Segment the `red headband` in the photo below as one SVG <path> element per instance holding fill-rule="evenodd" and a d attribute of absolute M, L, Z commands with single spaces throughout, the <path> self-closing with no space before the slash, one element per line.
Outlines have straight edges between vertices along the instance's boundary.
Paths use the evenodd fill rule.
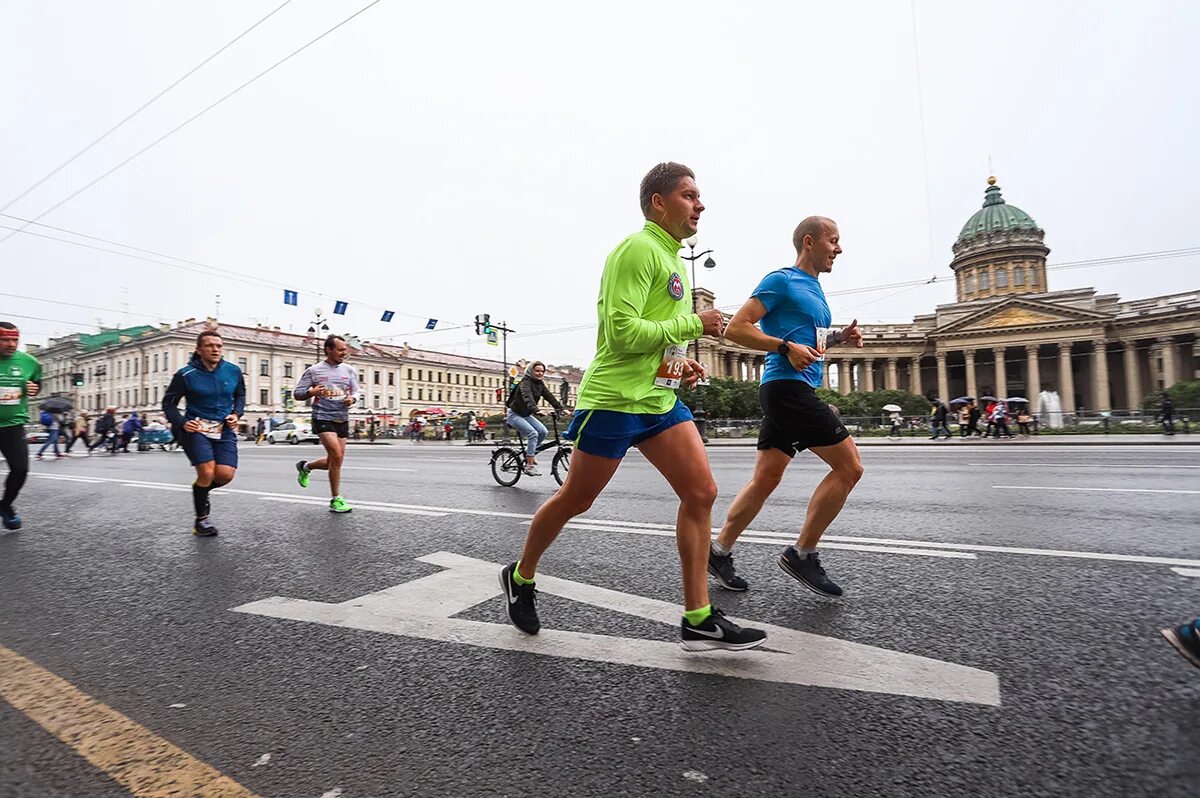
<path fill-rule="evenodd" d="M 0 328 L 0 338 L 8 338 L 19 339 L 19 330 L 16 329 Z"/>

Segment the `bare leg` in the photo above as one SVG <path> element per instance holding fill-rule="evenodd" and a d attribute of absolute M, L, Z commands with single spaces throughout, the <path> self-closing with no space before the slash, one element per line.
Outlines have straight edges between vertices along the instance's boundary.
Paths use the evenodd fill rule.
<path fill-rule="evenodd" d="M 637 446 L 643 454 L 667 480 L 681 501 L 677 515 L 677 544 L 680 555 L 685 605 L 685 610 L 697 610 L 709 604 L 707 585 L 707 567 L 711 529 L 711 511 L 717 495 L 717 489 L 705 449 L 694 423 L 680 423 Z"/>
<path fill-rule="evenodd" d="M 214 461 L 209 461 L 195 465 L 196 473 L 196 478 L 195 485 L 202 488 L 209 487 L 213 485 L 214 476 L 216 465 Z"/>
<path fill-rule="evenodd" d="M 727 513 L 726 520 L 716 541 L 726 549 L 731 549 L 737 539 L 759 513 L 766 500 L 781 481 L 783 474 L 793 458 L 778 449 L 758 450 L 754 473 L 751 479 L 736 496 Z"/>
<path fill-rule="evenodd" d="M 226 465 L 215 465 L 211 484 L 214 489 L 230 483 L 234 478 L 236 471 L 234 467 Z M 213 465 L 212 462 L 206 465 Z"/>
<path fill-rule="evenodd" d="M 520 576 L 526 579 L 533 579 L 541 556 L 552 543 L 569 520 L 587 511 L 615 473 L 621 460 L 596 456 L 576 449 L 572 454 L 569 473 L 565 484 L 537 510 L 529 528 L 520 561 Z"/>
<path fill-rule="evenodd" d="M 340 476 L 341 468 L 344 458 L 346 439 L 339 438 L 335 432 L 321 432 L 318 437 L 326 452 L 326 456 L 307 463 L 307 470 L 329 470 L 329 482 L 332 497 L 340 496 Z"/>
<path fill-rule="evenodd" d="M 813 452 L 830 466 L 831 470 L 819 484 L 809 503 L 804 525 L 796 545 L 800 549 L 811 549 L 816 547 L 822 535 L 841 510 L 848 496 L 864 473 L 857 446 L 851 437 L 833 446 L 811 448 Z"/>

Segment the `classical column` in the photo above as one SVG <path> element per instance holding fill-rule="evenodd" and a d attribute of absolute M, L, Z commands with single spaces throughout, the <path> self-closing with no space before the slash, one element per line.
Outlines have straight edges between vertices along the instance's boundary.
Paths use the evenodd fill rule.
<path fill-rule="evenodd" d="M 1039 402 L 1040 386 L 1041 382 L 1038 355 L 1039 345 L 1035 344 L 1026 345 L 1027 362 L 1026 397 L 1030 403 L 1030 411 L 1034 416 L 1040 411 Z"/>
<path fill-rule="evenodd" d="M 830 373 L 832 361 L 827 357 L 823 365 L 822 374 L 822 380 L 821 387 L 825 389 L 830 389 Z"/>
<path fill-rule="evenodd" d="M 1200 340 L 1198 340 L 1193 343 L 1193 354 L 1194 378 L 1200 379 Z"/>
<path fill-rule="evenodd" d="M 1137 353 L 1135 342 L 1131 340 L 1123 340 L 1123 359 L 1126 390 L 1126 406 L 1130 409 L 1140 409 L 1143 400 L 1140 377 L 1137 359 Z"/>
<path fill-rule="evenodd" d="M 837 361 L 838 367 L 839 381 L 838 392 L 842 395 L 850 394 L 852 377 L 850 373 L 852 368 L 850 359 L 840 359 Z"/>
<path fill-rule="evenodd" d="M 916 395 L 923 395 L 921 380 L 920 365 L 921 358 L 919 355 L 910 359 L 908 368 L 909 380 L 909 392 Z"/>
<path fill-rule="evenodd" d="M 1093 397 L 1092 401 L 1095 409 L 1099 411 L 1111 410 L 1109 378 L 1107 359 L 1107 339 L 1100 338 L 1093 341 Z"/>
<path fill-rule="evenodd" d="M 977 391 L 977 385 L 975 367 L 975 349 L 969 349 L 964 351 L 966 376 L 966 395 L 974 398 L 978 396 Z"/>
<path fill-rule="evenodd" d="M 948 402 L 952 397 L 949 396 L 948 379 L 946 363 L 946 353 L 939 352 L 935 354 L 937 366 L 937 374 L 939 398 L 944 402 Z"/>
<path fill-rule="evenodd" d="M 1173 338 L 1169 336 L 1159 337 L 1158 341 L 1162 346 L 1162 363 L 1163 385 L 1164 390 L 1172 386 L 1178 381 L 1177 372 L 1177 356 L 1176 347 Z"/>
<path fill-rule="evenodd" d="M 748 356 L 744 354 L 737 356 L 737 371 L 736 378 L 740 381 L 747 381 L 748 377 Z"/>
<path fill-rule="evenodd" d="M 874 360 L 869 358 L 862 361 L 862 373 L 864 377 L 864 391 L 871 392 L 875 391 L 874 378 Z"/>
<path fill-rule="evenodd" d="M 885 387 L 889 390 L 898 390 L 897 358 L 892 357 L 887 359 L 886 366 Z"/>
<path fill-rule="evenodd" d="M 1059 390 L 1063 413 L 1074 414 L 1076 410 L 1074 394 L 1074 384 L 1071 366 L 1071 352 L 1072 342 L 1059 342 Z"/>
<path fill-rule="evenodd" d="M 1005 347 L 992 348 L 995 360 L 995 382 L 994 389 L 998 399 L 1002 399 L 1007 398 L 1008 392 L 1007 388 L 1006 367 L 1005 357 L 1007 352 Z"/>

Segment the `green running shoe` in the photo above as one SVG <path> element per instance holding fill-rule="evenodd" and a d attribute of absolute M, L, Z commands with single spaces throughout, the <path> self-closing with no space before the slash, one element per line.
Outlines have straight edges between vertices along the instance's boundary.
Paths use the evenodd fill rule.
<path fill-rule="evenodd" d="M 348 513 L 352 511 L 352 509 L 348 504 L 340 495 L 332 499 L 330 503 L 330 512 L 337 513 Z"/>
<path fill-rule="evenodd" d="M 296 463 L 298 474 L 297 481 L 302 488 L 307 488 L 309 483 L 310 473 L 306 466 L 307 464 L 305 460 L 301 460 Z"/>

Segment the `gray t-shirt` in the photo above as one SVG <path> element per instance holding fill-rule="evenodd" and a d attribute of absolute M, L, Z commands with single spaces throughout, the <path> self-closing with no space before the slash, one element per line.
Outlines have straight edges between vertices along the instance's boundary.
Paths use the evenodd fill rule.
<path fill-rule="evenodd" d="M 349 421 L 349 407 L 345 402 L 345 397 L 350 396 L 357 400 L 359 389 L 359 384 L 355 370 L 346 364 L 331 365 L 328 361 L 323 361 L 308 368 L 301 377 L 294 390 L 295 399 L 305 399 L 310 388 L 314 386 L 321 386 L 332 390 L 336 395 L 328 398 L 322 397 L 313 399 L 313 416 L 314 420 L 335 421 Z"/>

